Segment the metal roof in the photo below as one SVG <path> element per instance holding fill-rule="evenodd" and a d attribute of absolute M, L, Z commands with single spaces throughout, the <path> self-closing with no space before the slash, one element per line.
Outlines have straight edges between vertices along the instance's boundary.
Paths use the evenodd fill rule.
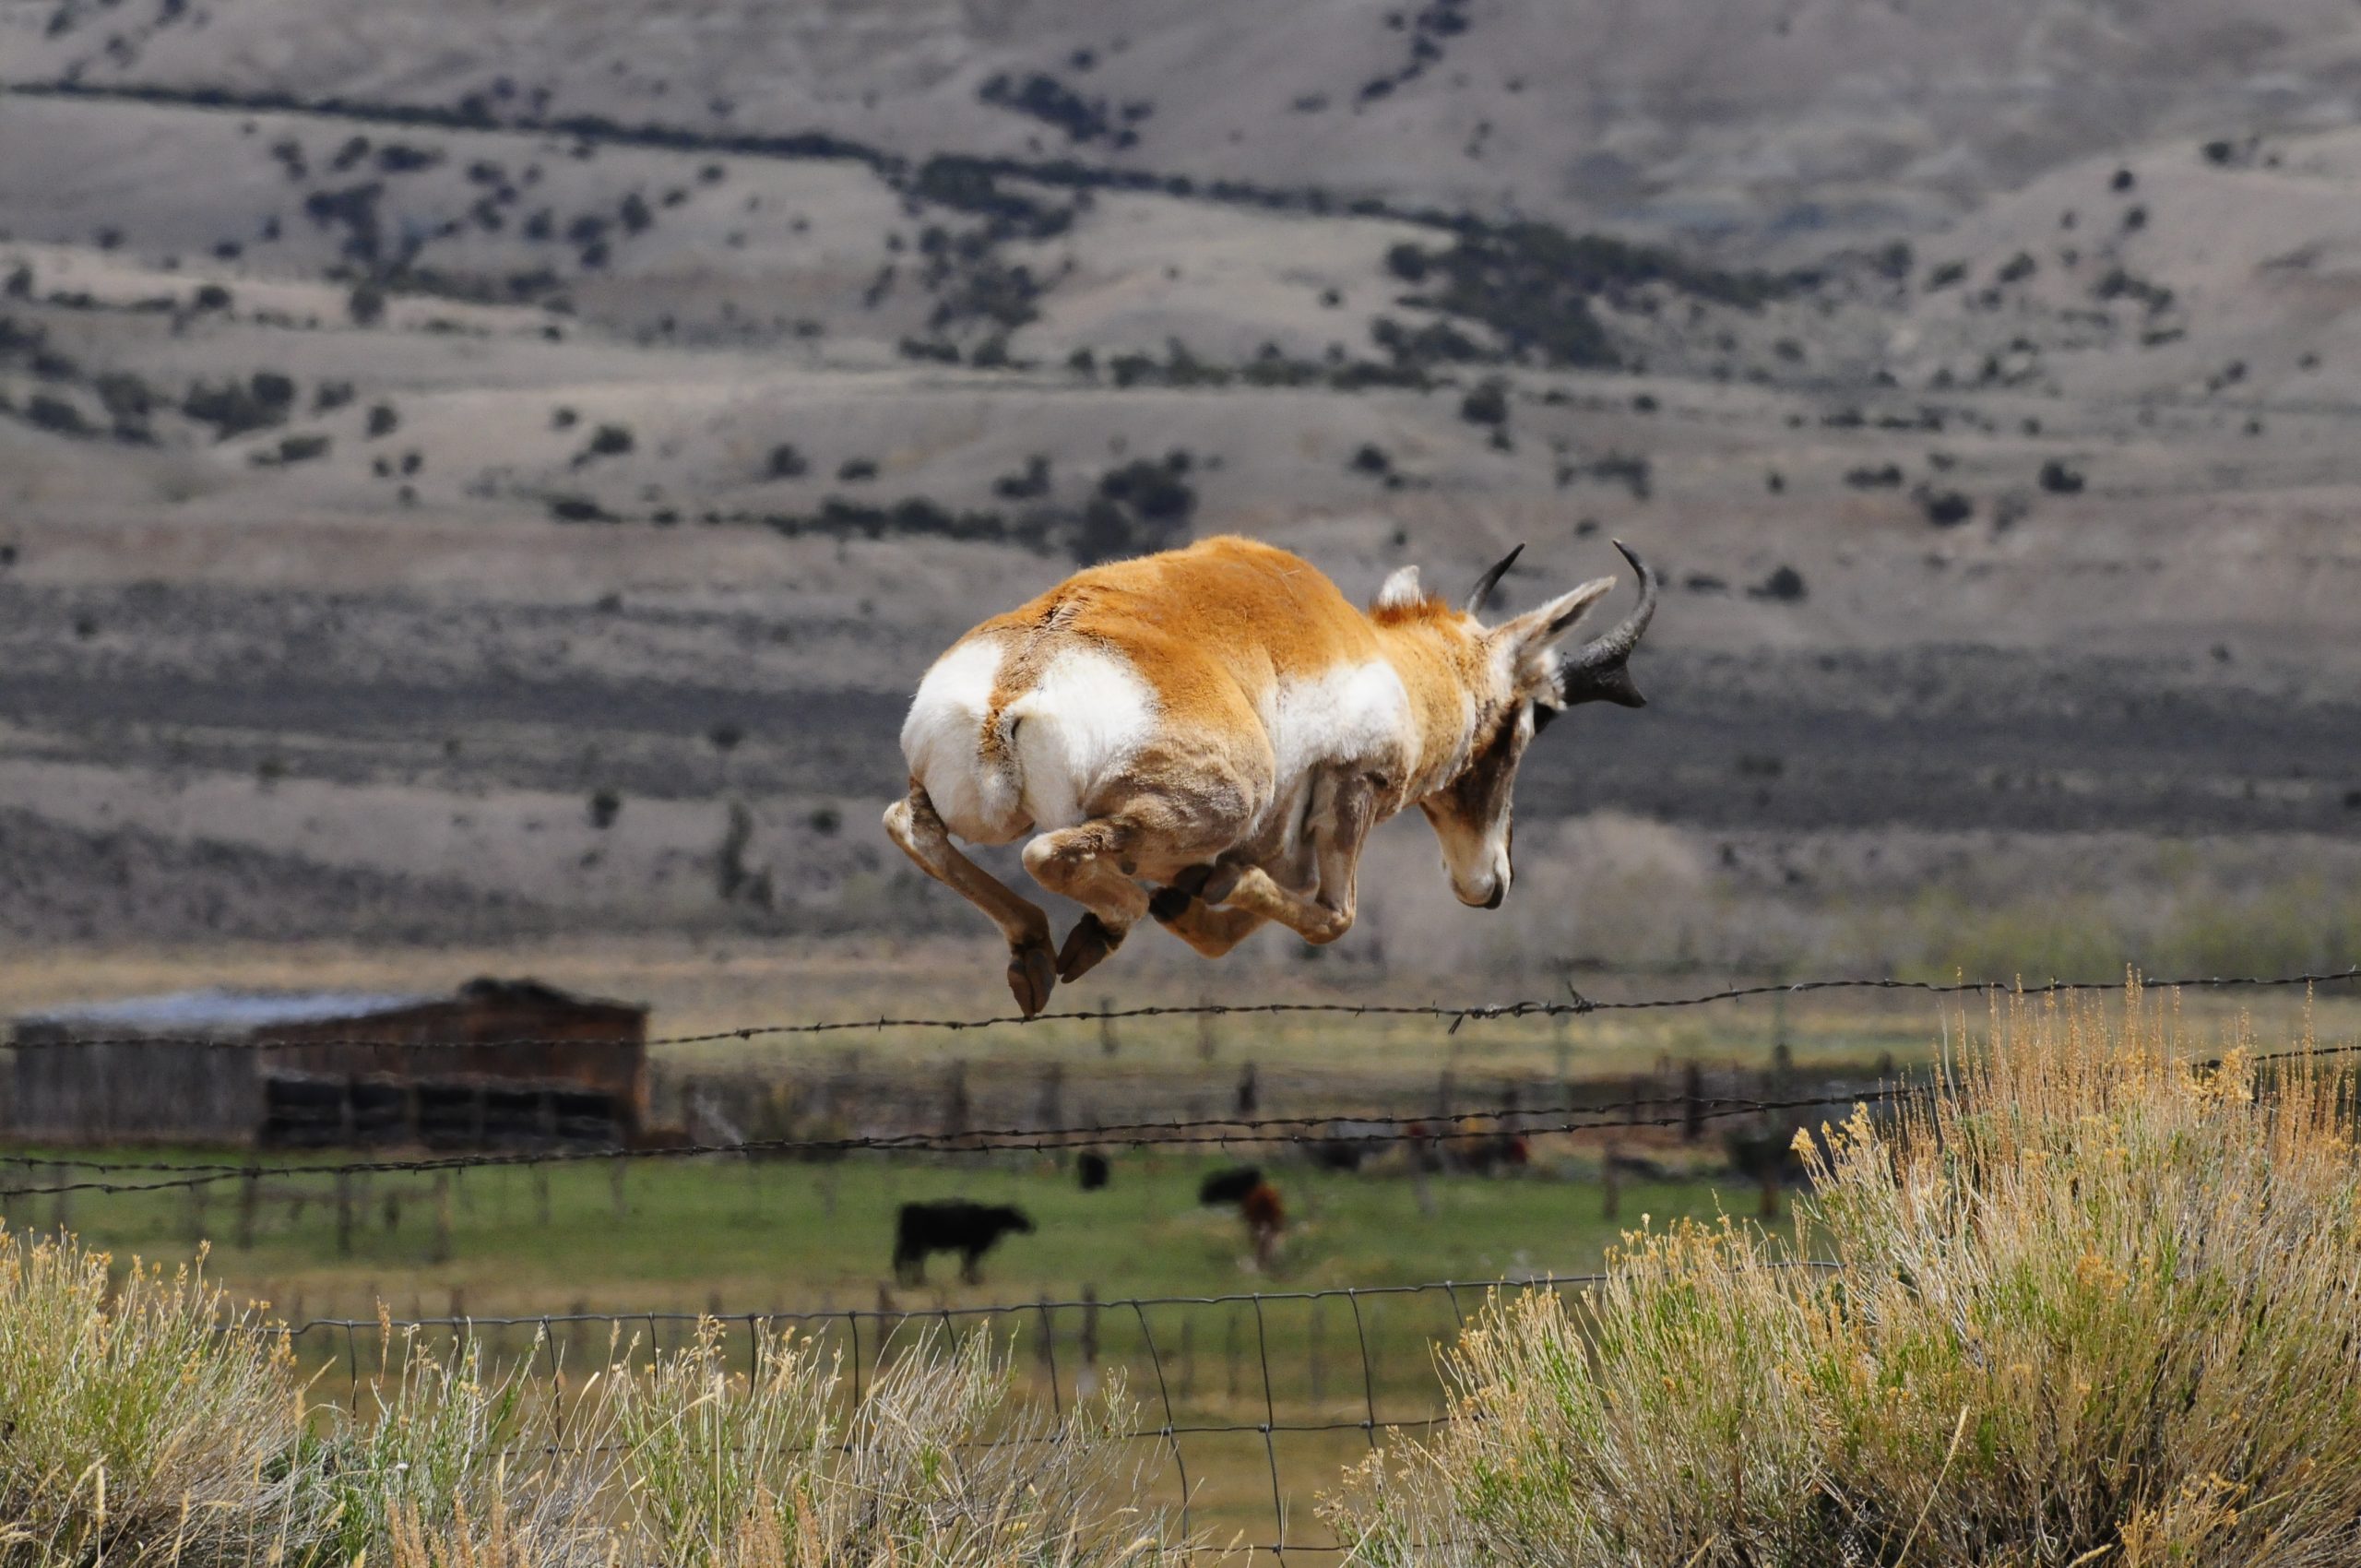
<path fill-rule="evenodd" d="M 437 995 L 333 991 L 305 992 L 204 988 L 155 995 L 76 1004 L 19 1016 L 18 1025 L 117 1030 L 129 1034 L 165 1033 L 235 1034 L 275 1026 L 368 1018 L 447 999 Z"/>

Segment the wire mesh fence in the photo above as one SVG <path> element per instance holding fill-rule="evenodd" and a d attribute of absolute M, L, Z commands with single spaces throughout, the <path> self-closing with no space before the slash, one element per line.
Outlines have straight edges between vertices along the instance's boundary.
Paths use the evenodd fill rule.
<path fill-rule="evenodd" d="M 1333 1562 L 1347 1551 L 1315 1510 L 1350 1465 L 1451 1419 L 1442 1354 L 1488 1303 L 1538 1292 L 1562 1295 L 1601 1284 L 1602 1274 L 1541 1276 L 1194 1296 L 1078 1298 L 968 1305 L 730 1313 L 579 1312 L 489 1317 L 312 1318 L 285 1330 L 318 1389 L 365 1412 L 373 1382 L 404 1354 L 445 1355 L 470 1343 L 559 1406 L 593 1372 L 707 1344 L 733 1372 L 752 1372 L 767 1337 L 787 1333 L 809 1341 L 843 1369 L 845 1401 L 857 1404 L 897 1357 L 940 1352 L 940 1336 L 988 1334 L 1005 1350 L 1020 1390 L 1056 1418 L 1118 1387 L 1134 1418 L 1107 1438 L 1132 1450 L 1149 1493 L 1210 1556 L 1261 1554 Z M 1003 1441 L 1056 1441 L 1038 1432 Z"/>

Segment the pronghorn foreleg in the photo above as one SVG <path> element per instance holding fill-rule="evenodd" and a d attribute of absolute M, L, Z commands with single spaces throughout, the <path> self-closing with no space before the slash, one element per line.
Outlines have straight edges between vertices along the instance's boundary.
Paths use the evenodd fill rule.
<path fill-rule="evenodd" d="M 1218 868 L 1202 893 L 1205 902 L 1226 910 L 1241 910 L 1284 924 L 1314 945 L 1334 942 L 1350 930 L 1356 917 L 1358 861 L 1377 815 L 1377 789 L 1365 773 L 1336 778 L 1323 811 L 1310 825 L 1318 867 L 1317 889 L 1309 896 L 1289 890 L 1260 865 Z"/>
<path fill-rule="evenodd" d="M 1011 948 L 1008 980 L 1019 1007 L 1028 1018 L 1045 1006 L 1056 979 L 1047 915 L 963 854 L 951 841 L 949 833 L 924 790 L 913 779 L 908 796 L 888 808 L 884 818 L 886 832 L 920 868 L 980 908 L 1003 932 Z"/>
<path fill-rule="evenodd" d="M 1058 979 L 1071 982 L 1114 951 L 1149 908 L 1149 895 L 1136 879 L 1134 850 L 1144 833 L 1144 825 L 1130 815 L 1110 815 L 1041 835 L 1028 843 L 1022 856 L 1027 870 L 1044 887 L 1084 905 L 1088 912 L 1076 924 L 1057 955 Z"/>

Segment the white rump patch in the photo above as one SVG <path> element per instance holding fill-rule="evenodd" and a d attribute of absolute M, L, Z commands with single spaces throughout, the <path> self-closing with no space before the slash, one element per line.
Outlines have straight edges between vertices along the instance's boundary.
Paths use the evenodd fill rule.
<path fill-rule="evenodd" d="M 1416 607 L 1427 598 L 1421 584 L 1419 568 L 1414 564 L 1401 567 L 1387 576 L 1377 594 L 1373 607 L 1378 610 L 1405 610 Z"/>
<path fill-rule="evenodd" d="M 979 745 L 1004 651 L 998 638 L 982 638 L 960 643 L 943 655 L 922 678 L 901 731 L 901 742 L 910 776 L 919 781 L 950 831 L 971 842 L 1007 843 L 1026 830 L 1014 779 L 1000 778 L 986 766 Z"/>
<path fill-rule="evenodd" d="M 1156 704 L 1152 688 L 1122 658 L 1093 645 L 1075 645 L 1056 654 L 1032 689 L 1010 704 L 1002 716 L 1003 731 L 1020 764 L 1022 810 L 1037 831 L 1053 831 L 1086 821 L 1086 803 L 1109 777 L 1128 763 L 1154 731 Z"/>

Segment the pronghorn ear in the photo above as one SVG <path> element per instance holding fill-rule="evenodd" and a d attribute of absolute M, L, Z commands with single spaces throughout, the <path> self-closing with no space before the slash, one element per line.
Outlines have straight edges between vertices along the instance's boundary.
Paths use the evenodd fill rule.
<path fill-rule="evenodd" d="M 1587 582 L 1570 592 L 1501 624 L 1491 635 L 1511 643 L 1522 657 L 1536 655 L 1570 633 L 1586 610 L 1614 588 L 1616 578 L 1605 577 Z"/>
<path fill-rule="evenodd" d="M 1410 609 L 1423 602 L 1427 596 L 1421 585 L 1419 568 L 1414 564 L 1401 567 L 1386 577 L 1372 603 L 1372 609 L 1377 611 Z"/>

